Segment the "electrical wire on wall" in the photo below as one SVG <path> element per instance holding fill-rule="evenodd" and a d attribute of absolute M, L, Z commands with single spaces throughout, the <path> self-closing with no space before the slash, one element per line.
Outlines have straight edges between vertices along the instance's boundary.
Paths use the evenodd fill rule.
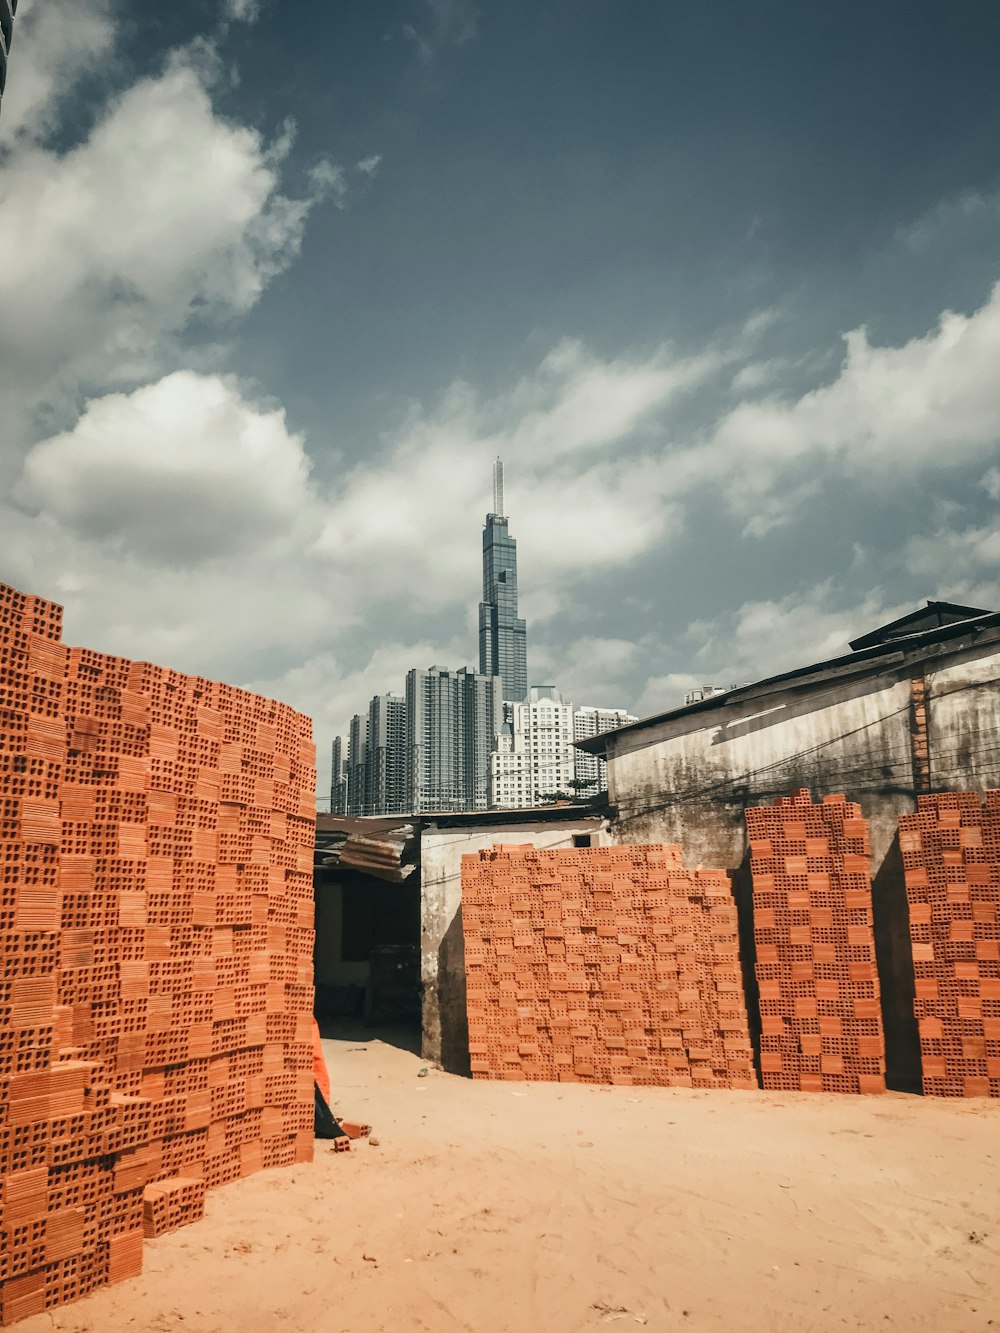
<path fill-rule="evenodd" d="M 786 772 L 797 764 L 856 736 L 880 727 L 910 712 L 910 702 L 903 707 L 768 764 L 698 787 L 676 790 L 654 803 L 631 810 L 617 821 L 622 825 L 651 814 L 661 813 L 687 803 L 725 794 L 735 803 L 745 806 L 751 796 L 750 787 L 760 788 L 760 780 L 771 773 Z M 850 785 L 853 791 L 883 790 L 898 774 L 900 779 L 911 778 L 909 782 L 901 783 L 900 791 L 912 792 L 912 757 L 910 745 L 885 747 L 885 762 L 859 764 L 852 767 L 838 767 L 836 777 L 837 785 Z M 964 747 L 935 751 L 931 755 L 931 774 L 938 781 L 970 771 L 965 763 L 948 768 L 942 766 L 947 760 L 960 758 Z M 935 699 L 951 698 L 964 692 L 1000 683 L 1000 676 L 973 682 L 948 691 Z M 976 758 L 1000 753 L 1000 744 L 990 746 L 976 746 Z M 758 790 L 752 794 L 758 796 L 768 794 Z M 933 696 L 928 702 L 932 704 L 936 701 Z"/>

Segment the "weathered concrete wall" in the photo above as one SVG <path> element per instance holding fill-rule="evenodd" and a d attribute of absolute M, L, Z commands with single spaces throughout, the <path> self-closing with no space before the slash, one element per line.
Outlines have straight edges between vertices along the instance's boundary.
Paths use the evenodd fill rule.
<path fill-rule="evenodd" d="M 589 835 L 596 846 L 609 841 L 605 820 L 583 819 L 569 823 L 529 822 L 497 828 L 426 828 L 421 835 L 421 971 L 423 988 L 422 1057 L 454 1073 L 470 1073 L 466 1004 L 465 961 L 461 909 L 461 857 L 496 845 L 527 844 L 546 849 L 573 847 L 575 836 Z"/>
<path fill-rule="evenodd" d="M 879 861 L 894 837 L 897 814 L 913 810 L 913 787 L 909 745 L 910 682 L 871 680 L 840 683 L 806 695 L 787 693 L 733 704 L 726 708 L 665 721 L 654 727 L 623 735 L 608 760 L 609 796 L 620 812 L 612 832 L 619 842 L 680 842 L 688 863 L 737 867 L 747 847 L 743 809 L 808 786 L 817 797 L 841 790 L 860 802 L 871 824 L 874 855 Z"/>
<path fill-rule="evenodd" d="M 876 675 L 861 673 L 809 684 L 792 683 L 770 694 L 663 721 L 621 735 L 608 754 L 609 797 L 620 813 L 611 833 L 617 842 L 679 842 L 687 863 L 733 868 L 738 901 L 746 889 L 744 867 L 747 850 L 744 807 L 808 788 L 816 798 L 839 791 L 858 802 L 870 824 L 876 943 L 880 969 L 891 1087 L 919 1085 L 919 1051 L 912 1007 L 913 981 L 908 918 L 897 835 L 898 817 L 916 810 L 918 788 L 912 758 L 912 678 L 925 678 L 931 788 L 941 790 L 983 790 L 1000 785 L 1000 657 L 996 643 L 964 645 L 940 644 L 917 659 L 899 653 Z"/>
<path fill-rule="evenodd" d="M 916 796 L 911 751 L 911 676 L 926 677 L 931 786 L 939 790 L 984 789 L 1000 782 L 1000 654 L 994 645 L 953 651 L 945 644 L 923 664 L 899 661 L 879 675 L 848 677 L 818 685 L 786 689 L 702 713 L 690 714 L 623 734 L 608 754 L 609 797 L 619 810 L 613 836 L 623 842 L 680 841 L 690 862 L 737 867 L 746 848 L 743 807 L 808 786 L 816 797 L 839 791 L 860 802 L 871 827 L 873 861 L 879 866 L 893 842 L 898 815 L 914 810 Z"/>
<path fill-rule="evenodd" d="M 983 790 L 997 786 L 1000 769 L 1000 678 L 1000 656 L 974 657 L 963 655 L 926 674 L 928 693 L 928 720 L 931 786 L 939 790 Z"/>

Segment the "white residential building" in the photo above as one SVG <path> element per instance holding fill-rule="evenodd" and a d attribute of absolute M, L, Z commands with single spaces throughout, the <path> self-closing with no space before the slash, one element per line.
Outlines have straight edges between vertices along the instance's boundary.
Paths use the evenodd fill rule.
<path fill-rule="evenodd" d="M 490 758 L 490 797 L 492 805 L 509 808 L 525 808 L 539 804 L 541 796 L 553 796 L 556 792 L 571 793 L 570 783 L 574 775 L 572 704 L 564 703 L 558 690 L 552 686 L 537 686 L 530 689 L 524 702 L 504 702 L 504 724 L 498 742 L 498 749 Z"/>
<path fill-rule="evenodd" d="M 586 706 L 582 706 L 574 711 L 574 742 L 609 732 L 638 721 L 637 717 L 624 709 L 606 709 Z M 588 786 L 578 786 L 576 790 L 580 796 L 588 796 L 607 789 L 606 765 L 604 761 L 574 748 L 575 764 L 575 777 L 577 784 L 587 782 Z"/>
<path fill-rule="evenodd" d="M 554 686 L 532 686 L 524 702 L 504 702 L 504 725 L 498 740 L 498 748 L 490 757 L 490 804 L 502 808 L 528 808 L 542 804 L 556 794 L 589 796 L 601 789 L 604 763 L 574 749 L 575 740 L 612 730 L 636 719 L 625 710 L 585 708 L 576 709 L 572 703 L 564 701 Z M 578 789 L 575 782 L 597 779 L 594 784 Z"/>

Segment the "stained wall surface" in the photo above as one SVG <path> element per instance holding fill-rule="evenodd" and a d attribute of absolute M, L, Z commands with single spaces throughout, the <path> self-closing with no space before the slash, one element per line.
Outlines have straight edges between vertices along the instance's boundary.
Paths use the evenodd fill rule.
<path fill-rule="evenodd" d="M 1000 645 L 983 635 L 984 642 L 937 645 L 937 651 L 910 658 L 901 653 L 876 669 L 864 661 L 832 677 L 773 684 L 768 690 L 700 711 L 690 710 L 621 732 L 608 745 L 609 797 L 620 813 L 614 831 L 622 842 L 683 841 L 688 854 L 713 864 L 736 868 L 746 848 L 742 809 L 808 786 L 817 795 L 849 791 L 870 823 L 873 856 L 878 867 L 895 837 L 898 815 L 914 812 L 921 787 L 914 772 L 912 679 L 925 681 L 930 784 L 936 789 L 963 790 L 1000 784 Z"/>
<path fill-rule="evenodd" d="M 140 1271 L 144 1238 L 197 1217 L 206 1190 L 259 1169 L 311 1158 L 313 1138 L 312 1011 L 314 753 L 309 720 L 279 704 L 215 682 L 62 644 L 60 607 L 0 584 L 0 1320 L 6 1324 Z"/>

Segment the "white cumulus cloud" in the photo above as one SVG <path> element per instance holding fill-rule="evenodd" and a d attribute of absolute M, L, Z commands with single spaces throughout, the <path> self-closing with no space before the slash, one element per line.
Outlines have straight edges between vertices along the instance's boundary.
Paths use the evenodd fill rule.
<path fill-rule="evenodd" d="M 261 7 L 261 0 L 224 0 L 223 7 L 224 16 L 233 22 L 253 23 L 258 19 Z"/>
<path fill-rule="evenodd" d="M 731 480 L 726 487 L 733 508 L 747 511 L 761 496 L 810 483 L 802 469 L 833 467 L 867 489 L 882 490 L 902 475 L 940 472 L 995 455 L 1000 449 L 1000 378 L 994 372 L 1000 358 L 1000 284 L 979 309 L 966 316 L 945 310 L 935 328 L 898 346 L 874 346 L 862 327 L 845 336 L 846 352 L 839 374 L 832 382 L 790 401 L 773 398 L 743 403 L 721 419 L 708 444 L 682 455 L 678 462 L 691 479 L 703 479 L 711 469 Z"/>
<path fill-rule="evenodd" d="M 71 400 L 77 387 L 133 382 L 161 369 L 173 339 L 194 321 L 227 318 L 250 309 L 267 283 L 297 255 L 306 219 L 313 205 L 337 183 L 322 171 L 305 198 L 291 199 L 280 190 L 280 172 L 291 142 L 289 133 L 270 145 L 253 129 L 220 118 L 212 103 L 213 58 L 203 45 L 172 55 L 160 74 L 139 80 L 110 103 L 86 140 L 66 150 L 31 141 L 18 142 L 0 163 L 0 250 L 18 259 L 0 267 L 0 304 L 14 315 L 0 324 L 0 386 L 8 403 L 8 423 L 13 431 L 40 402 Z"/>
<path fill-rule="evenodd" d="M 12 59 L 3 100 L 3 115 L 0 121 L 0 142 L 25 137 L 39 140 L 51 129 L 57 116 L 61 98 L 82 77 L 99 71 L 101 62 L 112 50 L 115 39 L 114 0 L 22 0 L 16 19 L 16 59 Z"/>
<path fill-rule="evenodd" d="M 309 464 L 299 439 L 288 432 L 282 410 L 262 411 L 248 404 L 229 381 L 181 370 L 129 394 L 113 394 L 89 403 L 73 429 L 35 445 L 26 459 L 17 499 L 83 537 L 109 543 L 147 560 L 186 565 L 289 541 L 308 527 L 312 504 L 308 484 Z"/>
<path fill-rule="evenodd" d="M 638 456 L 622 466 L 617 454 L 636 445 L 636 435 L 655 412 L 664 412 L 675 399 L 713 371 L 719 360 L 714 352 L 692 360 L 677 359 L 667 348 L 602 361 L 577 343 L 565 343 L 544 357 L 533 374 L 522 377 L 509 391 L 481 399 L 468 385 L 457 382 L 431 410 L 416 408 L 386 444 L 376 462 L 360 464 L 342 480 L 319 545 L 335 553 L 373 587 L 393 588 L 406 569 L 410 596 L 423 605 L 437 607 L 474 595 L 479 572 L 469 563 L 470 514 L 489 506 L 489 480 L 494 457 L 502 455 L 508 470 L 507 509 L 516 514 L 525 583 L 564 588 L 593 569 L 625 565 L 664 536 L 676 518 L 649 457 Z"/>

